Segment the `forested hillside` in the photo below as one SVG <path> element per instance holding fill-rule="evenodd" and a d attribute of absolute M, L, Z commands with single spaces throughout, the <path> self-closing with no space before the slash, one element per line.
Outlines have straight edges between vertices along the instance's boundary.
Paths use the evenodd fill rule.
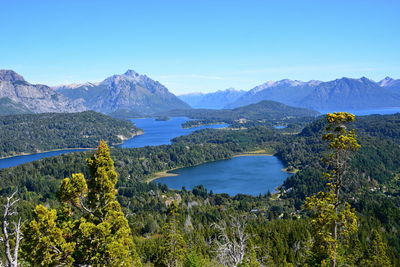
<path fill-rule="evenodd" d="M 135 135 L 140 131 L 131 122 L 115 119 L 99 113 L 91 111 L 87 111 L 79 113 L 55 113 L 33 114 L 18 115 L 0 116 L 0 130 L 1 134 L 0 145 L 0 157 L 16 155 L 23 153 L 33 153 L 50 150 L 68 148 L 91 148 L 96 146 L 100 140 L 104 139 L 110 144 L 116 144 L 121 142 L 125 139 Z"/>
<path fill-rule="evenodd" d="M 219 122 L 223 122 L 231 124 L 239 123 L 243 124 L 249 121 L 254 124 L 255 123 L 260 122 L 269 124 L 290 122 L 294 119 L 305 118 L 312 118 L 318 116 L 319 112 L 309 109 L 292 107 L 275 101 L 261 101 L 259 103 L 233 109 L 224 109 L 220 110 L 206 109 L 176 110 L 169 111 L 165 115 L 172 116 L 186 116 L 193 119 L 198 119 L 195 121 L 190 121 L 184 124 L 185 127 L 191 127 L 199 125 Z"/>
<path fill-rule="evenodd" d="M 286 135 L 277 130 L 262 126 L 241 130 L 224 130 L 206 129 L 175 139 L 172 145 L 134 149 L 112 149 L 111 156 L 114 160 L 119 177 L 117 198 L 123 207 L 134 235 L 138 253 L 143 263 L 152 263 L 156 266 L 169 266 L 165 263 L 167 255 L 179 261 L 179 266 L 218 266 L 220 262 L 218 248 L 222 243 L 234 241 L 220 239 L 223 231 L 234 231 L 229 234 L 245 234 L 247 238 L 243 261 L 253 265 L 284 266 L 291 264 L 302 266 L 308 262 L 308 245 L 312 234 L 310 214 L 302 209 L 305 198 L 325 189 L 321 176 L 325 166 L 321 159 L 326 152 L 326 144 L 321 138 L 326 123 L 321 119 L 309 125 L 299 135 Z M 361 147 L 351 162 L 351 182 L 344 189 L 344 194 L 356 212 L 359 223 L 359 229 L 356 235 L 352 235 L 346 244 L 353 247 L 345 253 L 348 264 L 358 266 L 378 266 L 374 253 L 384 262 L 390 260 L 395 267 L 399 264 L 400 241 L 397 234 L 400 229 L 400 197 L 399 193 L 400 153 L 398 132 L 399 124 L 393 123 L 400 118 L 396 115 L 360 117 L 352 126 L 356 128 Z M 200 186 L 192 190 L 172 191 L 163 186 L 153 183 L 144 183 L 157 172 L 231 157 L 236 153 L 257 149 L 268 149 L 275 152 L 289 167 L 300 170 L 287 179 L 278 194 L 255 197 L 240 195 L 232 197 L 225 194 L 213 194 Z M 56 208 L 56 193 L 62 178 L 71 177 L 72 173 L 81 172 L 87 177 L 91 175 L 84 160 L 94 152 L 84 152 L 45 159 L 0 171 L 1 195 L 6 196 L 18 187 L 21 198 L 21 215 L 29 218 L 35 203 L 47 203 Z M 175 223 L 174 233 L 181 242 L 179 253 L 173 255 L 162 253 L 165 249 L 177 248 L 168 241 L 172 217 Z M 171 213 L 172 202 L 177 202 L 177 209 Z M 380 246 L 378 252 L 372 252 L 375 246 Z"/>

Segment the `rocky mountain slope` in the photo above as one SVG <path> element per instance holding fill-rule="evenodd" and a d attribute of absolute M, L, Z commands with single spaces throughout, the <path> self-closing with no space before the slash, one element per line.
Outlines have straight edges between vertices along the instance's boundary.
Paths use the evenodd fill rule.
<path fill-rule="evenodd" d="M 215 92 L 209 93 L 194 93 L 177 96 L 182 100 L 189 104 L 191 107 L 196 108 L 220 109 L 233 102 L 246 93 L 246 91 L 240 90 L 236 90 L 233 88 L 229 88 L 225 90 L 220 90 Z"/>
<path fill-rule="evenodd" d="M 87 83 L 82 85 L 62 86 L 54 88 L 65 96 L 76 100 L 81 99 L 87 108 L 93 110 L 108 114 L 112 113 L 131 112 L 145 114 L 152 114 L 157 112 L 161 112 L 173 109 L 187 109 L 191 107 L 179 99 L 173 94 L 169 92 L 167 88 L 160 83 L 151 79 L 145 75 L 141 75 L 132 70 L 129 70 L 121 75 L 114 75 L 97 84 Z"/>
<path fill-rule="evenodd" d="M 27 113 L 31 112 L 35 113 L 52 112 L 77 112 L 86 110 L 81 100 L 72 100 L 58 93 L 51 88 L 45 85 L 35 84 L 31 84 L 25 80 L 22 76 L 11 70 L 0 70 L 0 110 L 7 111 L 0 114 L 1 115 L 21 113 Z M 12 110 L 7 108 L 11 106 Z"/>
<path fill-rule="evenodd" d="M 388 77 L 386 77 L 378 83 L 380 86 L 390 90 L 393 92 L 400 94 L 400 79 L 395 79 Z"/>
<path fill-rule="evenodd" d="M 263 100 L 271 100 L 283 103 L 290 105 L 298 106 L 297 102 L 301 99 L 310 94 L 315 86 L 321 83 L 320 81 L 315 81 L 305 82 L 294 80 L 285 79 L 280 81 L 270 81 L 255 87 L 242 96 L 237 99 L 237 100 L 226 106 L 228 108 L 232 108 L 257 103 Z"/>
<path fill-rule="evenodd" d="M 309 108 L 320 110 L 337 109 L 361 109 L 391 107 L 400 107 L 400 81 L 387 78 L 378 83 L 364 77 L 359 79 L 343 78 L 327 82 L 315 81 L 304 82 L 300 81 L 284 80 L 274 82 L 268 82 L 252 89 L 227 107 L 230 108 L 242 106 L 258 102 L 264 100 L 271 100 L 294 106 Z"/>
<path fill-rule="evenodd" d="M 32 113 L 31 111 L 22 104 L 21 103 L 17 103 L 13 101 L 9 98 L 5 97 L 6 98 L 0 98 L 0 115 L 6 115 L 23 114 L 27 114 Z"/>
<path fill-rule="evenodd" d="M 388 89 L 380 86 L 375 82 L 364 77 L 358 79 L 343 78 L 319 84 L 309 95 L 298 101 L 298 105 L 319 110 L 330 109 L 361 109 L 385 107 L 396 107 L 400 106 L 400 97 Z"/>

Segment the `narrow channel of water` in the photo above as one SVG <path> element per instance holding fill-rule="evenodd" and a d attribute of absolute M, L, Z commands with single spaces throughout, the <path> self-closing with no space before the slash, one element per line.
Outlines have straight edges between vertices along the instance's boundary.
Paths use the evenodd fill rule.
<path fill-rule="evenodd" d="M 153 118 L 134 119 L 130 120 L 139 128 L 144 129 L 144 134 L 125 141 L 120 147 L 125 148 L 131 148 L 149 146 L 155 146 L 160 145 L 171 144 L 171 139 L 180 136 L 187 135 L 197 130 L 208 128 L 221 128 L 229 126 L 225 124 L 207 125 L 185 129 L 180 126 L 191 119 L 184 117 L 173 117 L 166 121 L 158 121 Z"/>
<path fill-rule="evenodd" d="M 207 128 L 220 128 L 229 126 L 225 124 L 213 125 L 209 125 L 187 129 L 182 129 L 181 124 L 189 120 L 187 117 L 176 117 L 166 121 L 158 121 L 153 118 L 137 119 L 130 120 L 138 127 L 144 130 L 144 135 L 137 136 L 125 141 L 120 147 L 127 148 L 162 145 L 171 143 L 170 140 L 176 137 L 188 134 L 196 130 Z M 64 150 L 59 150 L 46 152 L 0 159 L 0 169 L 16 166 L 29 162 L 41 159 L 79 151 L 83 151 L 86 149 L 66 149 Z"/>
<path fill-rule="evenodd" d="M 39 160 L 39 159 L 51 157 L 69 153 L 83 151 L 87 149 L 67 149 L 65 150 L 59 150 L 40 153 L 25 155 L 6 158 L 0 159 L 0 169 L 5 168 L 13 167 L 19 165 L 29 162 Z"/>

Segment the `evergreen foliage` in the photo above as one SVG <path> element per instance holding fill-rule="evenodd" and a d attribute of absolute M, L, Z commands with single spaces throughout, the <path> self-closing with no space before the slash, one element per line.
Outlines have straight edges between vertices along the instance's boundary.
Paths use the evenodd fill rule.
<path fill-rule="evenodd" d="M 100 113 L 88 111 L 77 113 L 54 113 L 32 114 L 0 116 L 0 130 L 1 134 L 0 145 L 0 157 L 11 156 L 23 153 L 36 153 L 40 151 L 44 151 L 69 148 L 89 148 L 96 147 L 98 143 L 101 139 L 107 140 L 108 144 L 116 144 L 122 141 L 121 137 L 128 138 L 136 134 L 139 130 L 131 122 L 115 119 Z"/>
<path fill-rule="evenodd" d="M 114 169 L 114 163 L 110 156 L 109 149 L 105 142 L 101 141 L 96 152 L 87 162 L 91 176 L 87 181 L 82 174 L 73 174 L 71 178 L 66 178 L 62 181 L 59 193 L 59 198 L 66 206 L 61 206 L 65 216 L 57 217 L 56 210 L 50 210 L 40 205 L 36 207 L 34 220 L 29 223 L 25 230 L 24 255 L 28 256 L 27 261 L 34 265 L 58 265 L 58 263 L 100 266 L 141 266 L 140 260 L 137 254 L 130 229 L 121 207 L 115 197 L 116 191 L 115 186 L 119 177 Z M 35 246 L 42 243 L 44 246 Z"/>
<path fill-rule="evenodd" d="M 326 187 L 327 179 L 321 179 L 321 172 L 325 171 L 332 185 L 336 179 L 333 164 L 326 170 L 326 166 L 320 159 L 336 149 L 329 150 L 321 138 L 328 123 L 325 119 L 309 124 L 300 134 L 284 134 L 280 131 L 261 126 L 238 130 L 203 130 L 175 139 L 172 145 L 134 149 L 111 149 L 111 155 L 115 162 L 114 171 L 106 153 L 91 158 L 90 167 L 84 165 L 85 158 L 92 155 L 88 152 L 65 155 L 30 163 L 0 171 L 0 192 L 3 197 L 20 188 L 20 215 L 31 220 L 25 227 L 25 241 L 32 239 L 37 243 L 24 243 L 23 256 L 38 255 L 33 266 L 40 266 L 45 253 L 55 264 L 78 264 L 77 257 L 86 253 L 92 255 L 94 261 L 107 260 L 104 254 L 112 253 L 120 257 L 131 257 L 117 244 L 131 244 L 124 237 L 134 238 L 138 255 L 145 266 L 166 266 L 167 262 L 181 266 L 218 266 L 215 243 L 218 231 L 211 225 L 229 223 L 232 216 L 247 215 L 245 232 L 248 237 L 242 264 L 246 266 L 303 266 L 329 258 L 326 246 L 316 246 L 317 222 L 324 226 L 321 237 L 331 236 L 329 222 L 338 221 L 339 237 L 337 250 L 338 264 L 344 263 L 348 266 L 399 266 L 400 240 L 397 234 L 400 230 L 400 161 L 399 137 L 395 134 L 400 127 L 395 121 L 400 115 L 362 117 L 348 124 L 357 130 L 357 137 L 362 147 L 347 161 L 350 180 L 345 178 L 340 193 L 341 204 L 337 214 L 333 207 L 336 200 L 335 188 Z M 299 171 L 286 180 L 277 193 L 254 197 L 243 195 L 214 194 L 201 186 L 188 190 L 170 190 L 161 184 L 144 182 L 157 172 L 179 167 L 191 166 L 205 162 L 231 157 L 236 153 L 258 149 L 266 149 L 277 154 L 287 165 Z M 307 197 L 311 197 L 315 213 L 301 210 Z M 112 221 L 119 221 L 123 227 L 129 223 L 130 230 L 114 231 Z M 90 251 L 87 237 L 96 240 L 95 245 L 100 254 L 96 255 Z M 172 225 L 169 211 L 173 202 L 178 203 Z M 107 192 L 101 197 L 92 193 L 90 188 L 97 188 Z M 172 251 L 170 260 L 161 261 L 165 251 Z M 55 240 L 59 242 L 53 251 L 49 250 L 47 244 L 55 244 Z M 40 203 L 45 205 L 30 214 L 35 205 Z M 326 221 L 319 220 L 318 214 L 327 214 Z M 170 236 L 179 236 L 176 247 Z M 58 202 L 55 193 L 62 183 L 58 196 L 62 203 Z M 117 242 L 108 234 L 118 236 L 121 242 Z M 186 255 L 180 258 L 175 251 L 181 251 Z M 113 203 L 102 209 L 100 203 Z M 48 239 L 42 239 L 40 233 L 46 233 Z M 115 170 L 120 174 L 115 184 Z M 354 233 L 356 220 L 359 231 Z M 108 242 L 113 245 L 107 247 L 101 245 Z M 370 123 L 374 125 L 374 129 L 367 127 Z"/>
<path fill-rule="evenodd" d="M 306 208 L 315 212 L 314 218 L 312 220 L 314 239 L 310 255 L 310 261 L 312 265 L 330 266 L 335 267 L 340 257 L 338 254 L 341 244 L 349 239 L 350 235 L 354 234 L 357 230 L 357 218 L 354 211 L 340 194 L 344 184 L 348 181 L 346 175 L 348 171 L 349 160 L 352 152 L 358 150 L 360 146 L 357 141 L 354 130 L 347 130 L 347 124 L 355 120 L 355 115 L 343 112 L 340 112 L 326 115 L 328 125 L 326 129 L 328 133 L 323 135 L 323 139 L 328 140 L 328 148 L 332 150 L 327 161 L 331 169 L 329 173 L 324 173 L 324 177 L 327 181 L 327 191 L 322 191 L 315 195 L 307 198 L 305 204 Z M 343 261 L 346 262 L 345 256 Z"/>

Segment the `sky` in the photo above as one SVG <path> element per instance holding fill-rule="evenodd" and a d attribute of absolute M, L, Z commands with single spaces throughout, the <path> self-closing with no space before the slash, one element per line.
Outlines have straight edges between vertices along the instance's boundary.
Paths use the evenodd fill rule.
<path fill-rule="evenodd" d="M 51 85 L 101 81 L 114 74 L 122 74 L 129 68 L 159 81 L 175 94 L 216 91 L 231 87 L 247 90 L 267 81 L 287 78 L 301 80 L 330 80 L 343 77 L 357 78 L 365 76 L 374 80 L 380 80 L 387 76 L 400 79 L 400 0 L 230 0 L 161 0 L 157 1 L 89 0 L 0 0 L 0 69 L 13 69 L 30 82 Z"/>

